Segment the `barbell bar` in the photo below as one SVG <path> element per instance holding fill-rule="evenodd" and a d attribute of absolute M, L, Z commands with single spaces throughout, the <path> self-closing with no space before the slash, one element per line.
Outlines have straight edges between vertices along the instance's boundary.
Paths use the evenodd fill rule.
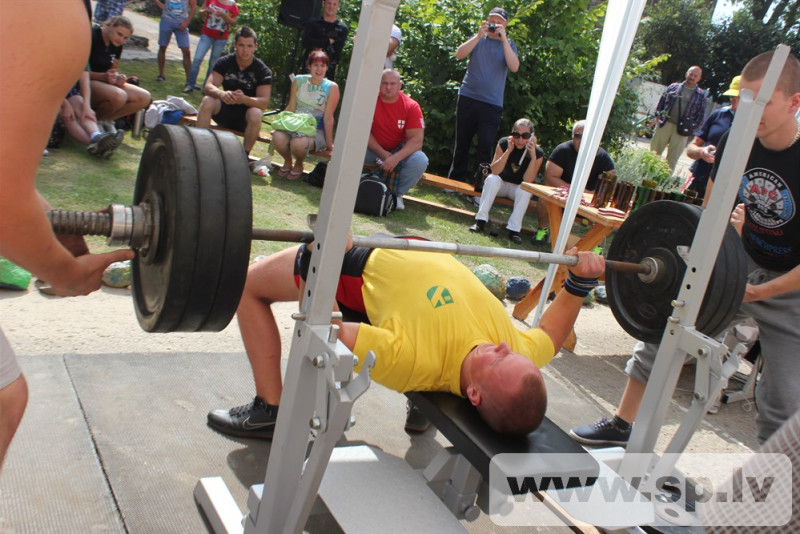
<path fill-rule="evenodd" d="M 250 174 L 246 156 L 238 139 L 229 132 L 162 124 L 151 130 L 141 158 L 132 206 L 113 204 L 104 210 L 91 212 L 51 210 L 47 214 L 56 233 L 105 236 L 110 246 L 128 246 L 137 252 L 132 264 L 132 289 L 138 321 L 147 332 L 222 331 L 234 315 L 244 287 L 252 240 L 306 243 L 314 240 L 314 232 L 253 228 Z M 660 341 L 686 268 L 679 250 L 690 245 L 700 219 L 700 207 L 661 200 L 644 206 L 627 218 L 612 242 L 606 262 L 606 277 L 610 308 L 622 327 L 634 337 L 646 341 Z M 711 336 L 724 326 L 743 300 L 746 266 L 740 239 L 732 228 L 728 228 L 696 327 Z M 523 250 L 378 236 L 355 236 L 352 242 L 357 246 L 516 259 L 575 266 L 578 257 Z"/>
<path fill-rule="evenodd" d="M 113 204 L 103 211 L 88 212 L 56 210 L 48 210 L 47 215 L 56 233 L 105 236 L 109 246 L 125 246 L 135 249 L 149 247 L 153 235 L 152 208 L 147 202 L 134 207 Z M 579 259 L 575 256 L 516 249 L 423 240 L 373 236 L 352 236 L 353 245 L 362 247 L 431 252 L 484 257 L 498 257 L 571 266 L 577 265 Z M 309 243 L 315 240 L 313 232 L 296 230 L 252 228 L 251 240 L 282 242 Z M 652 258 L 645 258 L 638 263 L 621 261 L 606 260 L 606 268 L 622 272 L 641 274 L 646 281 L 653 282 L 657 277 L 659 261 Z"/>

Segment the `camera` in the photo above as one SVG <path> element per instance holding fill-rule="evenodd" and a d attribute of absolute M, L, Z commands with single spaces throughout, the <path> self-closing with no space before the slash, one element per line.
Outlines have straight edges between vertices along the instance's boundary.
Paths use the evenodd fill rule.
<path fill-rule="evenodd" d="M 497 26 L 494 24 L 489 24 L 488 27 L 488 31 L 491 33 L 495 33 Z"/>

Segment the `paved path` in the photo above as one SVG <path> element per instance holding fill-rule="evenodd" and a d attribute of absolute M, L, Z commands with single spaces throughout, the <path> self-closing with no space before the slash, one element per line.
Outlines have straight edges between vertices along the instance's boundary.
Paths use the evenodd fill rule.
<path fill-rule="evenodd" d="M 147 49 L 131 46 L 125 46 L 123 55 L 124 59 L 154 59 L 157 57 L 158 45 L 158 33 L 159 21 L 127 7 L 123 14 L 130 19 L 134 27 L 134 35 L 146 38 L 150 42 Z M 181 61 L 182 55 L 173 38 L 167 49 L 166 56 L 168 60 L 174 60 Z M 193 54 L 200 36 L 190 34 L 190 47 Z M 94 12 L 94 6 L 95 2 L 92 2 Z"/>

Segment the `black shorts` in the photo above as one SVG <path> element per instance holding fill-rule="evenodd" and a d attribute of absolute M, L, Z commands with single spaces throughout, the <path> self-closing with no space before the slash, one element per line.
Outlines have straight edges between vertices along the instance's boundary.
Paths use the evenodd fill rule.
<path fill-rule="evenodd" d="M 342 267 L 335 297 L 340 309 L 344 316 L 346 321 L 369 323 L 367 316 L 362 293 L 363 280 L 362 276 L 365 265 L 373 249 L 355 246 L 344 255 Z M 294 265 L 294 275 L 296 286 L 300 287 L 300 259 L 306 244 L 302 244 L 298 249 Z"/>
<path fill-rule="evenodd" d="M 231 106 L 221 101 L 221 105 L 220 110 L 217 114 L 212 116 L 213 119 L 219 126 L 240 132 L 244 132 L 246 128 L 246 113 L 249 108 L 245 105 L 239 104 Z"/>

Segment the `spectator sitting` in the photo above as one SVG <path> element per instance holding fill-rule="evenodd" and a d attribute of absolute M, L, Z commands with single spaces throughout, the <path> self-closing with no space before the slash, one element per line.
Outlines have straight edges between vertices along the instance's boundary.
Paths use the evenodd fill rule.
<path fill-rule="evenodd" d="M 200 88 L 195 86 L 202 62 L 207 52 L 211 49 L 207 72 L 204 83 L 209 77 L 214 65 L 223 52 L 228 40 L 230 27 L 234 25 L 239 13 L 239 9 L 234 0 L 209 0 L 200 10 L 201 16 L 205 18 L 193 60 L 191 70 L 183 93 L 187 93 Z"/>
<path fill-rule="evenodd" d="M 72 88 L 62 103 L 58 116 L 71 136 L 77 141 L 87 146 L 88 153 L 101 158 L 109 158 L 122 141 L 124 130 L 119 130 L 115 133 L 111 132 L 104 132 L 99 129 L 95 113 L 90 107 L 90 90 L 89 71 L 84 71 L 81 75 L 79 83 Z M 89 98 L 84 98 L 82 94 L 86 94 Z"/>
<path fill-rule="evenodd" d="M 421 109 L 417 102 L 400 91 L 402 87 L 402 80 L 397 70 L 385 69 L 382 74 L 380 89 L 373 118 L 365 161 L 367 165 L 377 164 L 380 169 L 389 173 L 396 171 L 395 184 L 391 184 L 397 200 L 396 210 L 404 210 L 403 196 L 420 180 L 428 165 L 428 157 L 421 151 L 424 139 L 424 121 Z"/>
<path fill-rule="evenodd" d="M 556 187 L 566 186 L 572 182 L 574 172 L 577 162 L 578 154 L 586 122 L 584 119 L 574 124 L 572 130 L 572 139 L 557 146 L 551 153 L 545 167 L 544 177 L 546 185 Z M 594 191 L 597 181 L 601 174 L 615 168 L 613 160 L 605 150 L 599 146 L 584 190 Z M 537 206 L 537 214 L 539 222 L 539 229 L 532 239 L 536 245 L 548 241 L 549 223 L 549 218 L 543 202 L 539 202 Z"/>
<path fill-rule="evenodd" d="M 304 57 L 308 57 L 311 51 L 318 49 L 325 51 L 329 58 L 329 64 L 325 77 L 330 80 L 334 80 L 336 67 L 339 63 L 341 54 L 349 33 L 349 28 L 336 17 L 340 6 L 340 0 L 322 0 L 323 16 L 306 22 L 302 39 L 302 44 L 305 50 Z"/>
<path fill-rule="evenodd" d="M 182 60 L 188 85 L 189 76 L 191 68 L 190 45 L 188 26 L 194 16 L 196 8 L 196 0 L 152 0 L 162 10 L 162 14 L 159 25 L 159 36 L 158 40 L 159 48 L 157 57 L 159 74 L 155 81 L 165 81 L 166 50 L 174 33 L 179 48 L 182 54 Z"/>
<path fill-rule="evenodd" d="M 496 197 L 500 195 L 514 200 L 514 207 L 507 224 L 509 239 L 516 244 L 521 244 L 520 229 L 532 194 L 522 189 L 520 185 L 522 182 L 531 183 L 537 175 L 545 153 L 537 145 L 532 122 L 525 117 L 515 121 L 511 135 L 503 138 L 498 142 L 491 167 L 491 171 L 484 183 L 478 211 L 475 217 L 475 222 L 469 229 L 474 232 L 482 232 L 489 217 L 489 212 Z"/>
<path fill-rule="evenodd" d="M 255 32 L 248 26 L 241 26 L 235 34 L 235 52 L 219 59 L 214 66 L 212 72 L 205 85 L 205 93 L 199 109 L 197 123 L 198 127 L 209 127 L 211 118 L 222 127 L 244 133 L 243 145 L 246 153 L 249 154 L 255 143 L 261 127 L 263 112 L 269 104 L 271 90 L 272 74 L 269 68 L 255 55 L 257 40 Z M 252 170 L 258 162 L 251 162 Z"/>
<path fill-rule="evenodd" d="M 740 75 L 732 79 L 729 89 L 722 95 L 731 97 L 730 106 L 726 106 L 716 110 L 708 116 L 701 127 L 696 133 L 694 139 L 688 146 L 686 152 L 687 156 L 695 161 L 690 168 L 691 173 L 689 189 L 696 192 L 700 198 L 704 197 L 708 180 L 715 161 L 715 152 L 722 135 L 730 129 L 739 101 L 739 91 Z"/>
<path fill-rule="evenodd" d="M 92 30 L 92 41 L 89 59 L 91 96 L 91 105 L 95 112 L 99 121 L 111 123 L 116 119 L 130 115 L 148 107 L 152 97 L 148 91 L 131 83 L 128 77 L 118 70 L 123 45 L 133 33 L 133 27 L 128 17 L 118 16 L 111 19 L 102 26 L 95 26 Z M 113 124 L 108 124 L 108 129 L 113 130 Z"/>
<path fill-rule="evenodd" d="M 316 136 L 312 139 L 301 133 L 276 129 L 273 133 L 274 148 L 283 157 L 284 165 L 278 170 L 278 174 L 293 180 L 299 178 L 303 172 L 303 162 L 308 153 L 325 150 L 333 150 L 333 139 L 334 113 L 340 97 L 338 85 L 325 77 L 329 61 L 327 54 L 320 49 L 311 52 L 307 59 L 307 64 L 310 74 L 296 76 L 291 87 L 290 99 L 286 111 L 309 114 L 315 117 L 317 122 Z"/>

